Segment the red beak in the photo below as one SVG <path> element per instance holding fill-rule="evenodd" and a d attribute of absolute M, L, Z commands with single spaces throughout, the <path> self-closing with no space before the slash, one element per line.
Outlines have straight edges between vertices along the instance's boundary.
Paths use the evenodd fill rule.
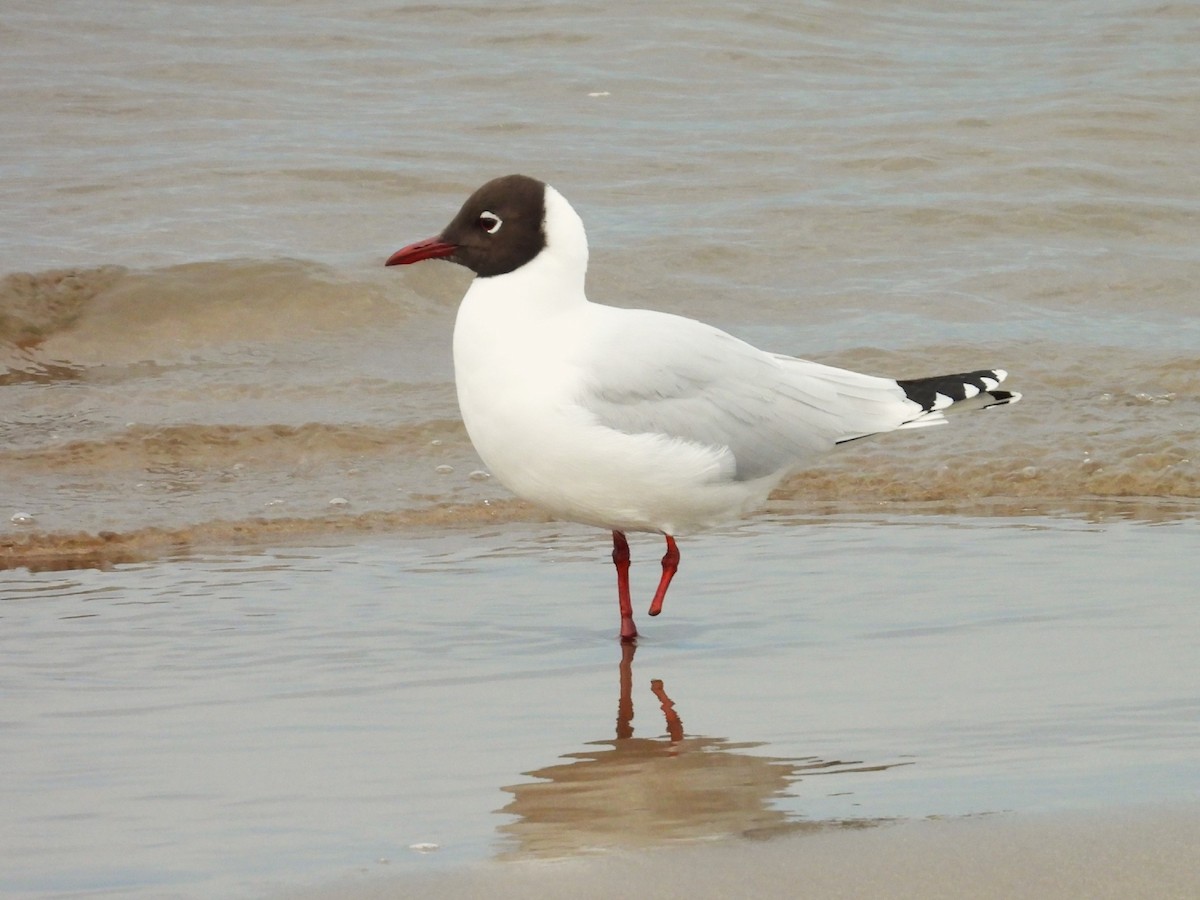
<path fill-rule="evenodd" d="M 385 266 L 403 265 L 415 263 L 426 259 L 447 257 L 458 249 L 457 245 L 447 242 L 439 236 L 411 244 L 393 253 L 386 262 Z"/>

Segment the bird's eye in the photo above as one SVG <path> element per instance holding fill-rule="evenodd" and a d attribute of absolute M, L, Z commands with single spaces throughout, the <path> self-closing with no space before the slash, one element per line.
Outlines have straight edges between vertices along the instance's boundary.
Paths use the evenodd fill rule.
<path fill-rule="evenodd" d="M 501 228 L 502 220 L 497 216 L 489 211 L 483 211 L 476 222 L 481 230 L 488 234 L 494 234 Z"/>

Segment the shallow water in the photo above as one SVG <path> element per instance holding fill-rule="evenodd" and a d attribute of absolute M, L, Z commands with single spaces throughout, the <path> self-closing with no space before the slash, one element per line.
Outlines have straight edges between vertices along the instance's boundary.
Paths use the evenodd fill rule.
<path fill-rule="evenodd" d="M 1200 499 L 1200 115 L 1200 23 L 1190 5 L 1119 1 L 853 5 L 811 2 L 789 11 L 706 5 L 300 2 L 20 2 L 0 17 L 0 526 L 3 760 L 0 853 L 9 892 L 229 896 L 367 866 L 417 869 L 642 840 L 771 833 L 809 823 L 1107 805 L 1196 794 L 1194 551 Z M 512 497 L 481 468 L 458 419 L 448 351 L 454 312 L 468 275 L 446 263 L 384 270 L 393 249 L 439 231 L 478 183 L 513 170 L 549 180 L 580 210 L 591 236 L 591 299 L 701 317 L 769 349 L 899 378 L 1002 365 L 1023 403 L 842 450 L 789 479 L 764 515 L 722 533 L 686 537 L 680 580 L 623 678 L 604 535 L 555 523 Z M 635 545 L 635 589 L 647 589 L 661 548 L 648 538 Z M 670 742 L 669 699 L 687 737 Z"/>
<path fill-rule="evenodd" d="M 588 529 L 513 525 L 487 531 L 377 537 L 337 545 L 196 557 L 72 573 L 4 574 L 0 679 L 5 684 L 3 888 L 16 895 L 105 889 L 127 896 L 234 896 L 366 870 L 421 871 L 489 858 L 527 858 L 895 819 L 1101 807 L 1195 797 L 1198 724 L 1194 664 L 1200 641 L 1189 550 L 1198 539 L 1195 520 L 1168 524 L 1047 518 L 882 517 L 768 518 L 685 543 L 683 569 L 662 618 L 642 621 L 643 642 L 623 663 L 604 542 Z M 634 588 L 648 589 L 659 547 L 648 539 L 635 543 Z"/>

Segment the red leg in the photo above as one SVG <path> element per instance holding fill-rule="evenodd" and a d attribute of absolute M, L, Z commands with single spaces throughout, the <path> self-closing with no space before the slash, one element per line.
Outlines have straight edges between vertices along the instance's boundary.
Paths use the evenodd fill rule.
<path fill-rule="evenodd" d="M 618 595 L 621 620 L 620 637 L 623 642 L 634 642 L 638 635 L 633 617 L 629 583 L 630 551 L 624 533 L 613 530 L 613 548 L 612 556 L 617 572 Z"/>
<path fill-rule="evenodd" d="M 667 550 L 662 560 L 662 575 L 657 589 L 652 601 L 649 611 L 649 616 L 656 616 L 660 614 L 665 595 L 672 579 L 676 573 L 680 559 L 680 554 L 672 535 L 666 535 Z"/>

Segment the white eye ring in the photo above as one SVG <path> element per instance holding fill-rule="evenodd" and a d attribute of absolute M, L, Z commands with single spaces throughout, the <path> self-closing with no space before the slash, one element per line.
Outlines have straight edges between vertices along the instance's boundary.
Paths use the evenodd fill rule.
<path fill-rule="evenodd" d="M 487 234 L 495 234 L 501 227 L 503 223 L 500 217 L 489 211 L 483 211 L 480 215 L 477 221 L 480 228 Z"/>

